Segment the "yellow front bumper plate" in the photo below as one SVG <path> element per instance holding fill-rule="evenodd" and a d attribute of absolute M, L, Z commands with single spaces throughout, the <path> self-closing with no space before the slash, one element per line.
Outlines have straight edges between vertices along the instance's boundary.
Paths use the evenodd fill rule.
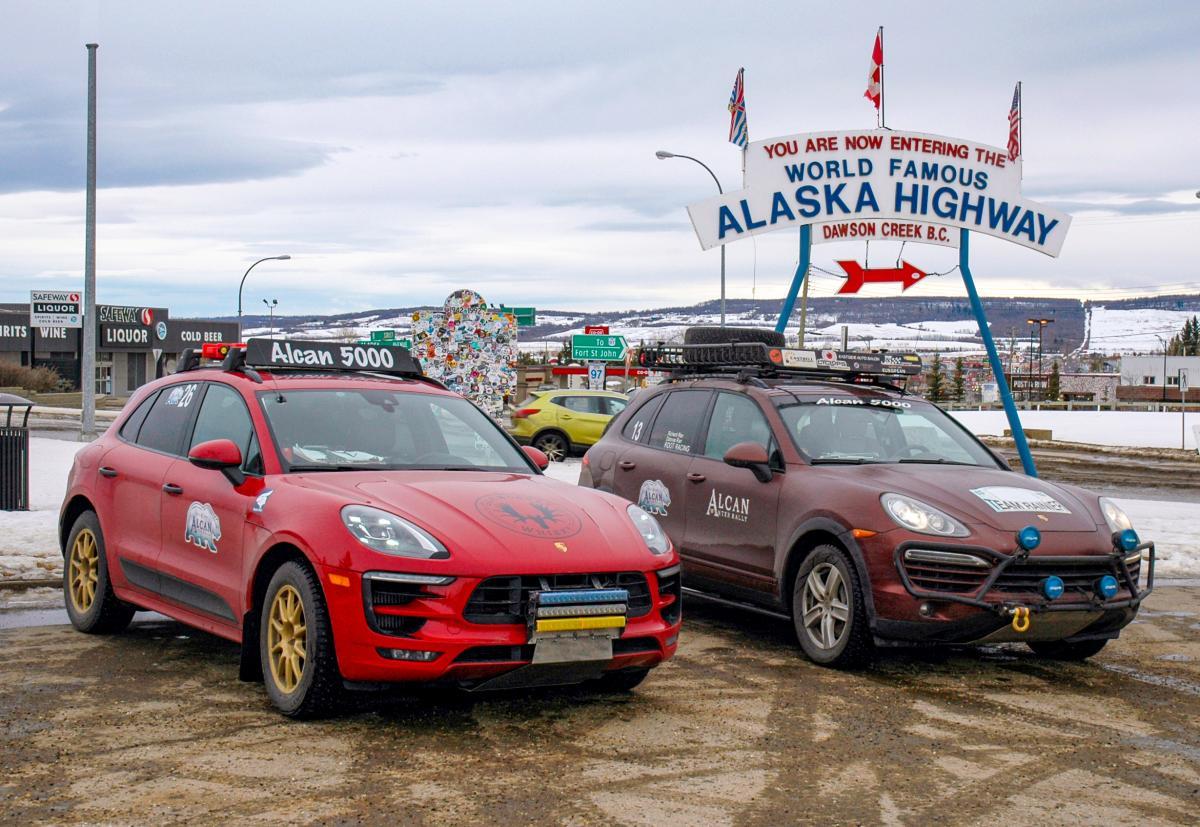
<path fill-rule="evenodd" d="M 535 632 L 560 632 L 615 628 L 625 628 L 627 619 L 623 616 L 599 616 L 595 617 L 538 619 Z"/>

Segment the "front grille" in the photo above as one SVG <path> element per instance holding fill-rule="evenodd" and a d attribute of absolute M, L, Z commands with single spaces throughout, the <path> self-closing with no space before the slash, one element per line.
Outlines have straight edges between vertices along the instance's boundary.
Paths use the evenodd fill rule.
<path fill-rule="evenodd" d="M 614 655 L 625 655 L 638 653 L 655 652 L 659 652 L 659 646 L 654 637 L 637 637 L 635 638 L 620 638 L 613 641 L 613 651 Z"/>
<path fill-rule="evenodd" d="M 400 636 L 410 636 L 421 629 L 428 618 L 397 614 L 397 609 L 407 605 L 416 599 L 438 599 L 440 595 L 428 592 L 425 585 L 399 582 L 365 575 L 363 579 L 364 610 L 369 627 L 379 633 Z"/>
<path fill-rule="evenodd" d="M 539 576 L 503 576 L 489 578 L 478 585 L 467 604 L 464 615 L 468 621 L 483 624 L 524 624 L 531 593 L 537 591 L 621 588 L 628 592 L 628 617 L 642 617 L 651 610 L 651 599 L 649 587 L 644 575 L 638 572 L 616 573 L 543 575 Z"/>
<path fill-rule="evenodd" d="M 465 650 L 454 660 L 458 663 L 528 662 L 533 659 L 534 645 L 500 646 L 478 646 Z"/>
<path fill-rule="evenodd" d="M 1106 574 L 1116 576 L 1123 590 L 1130 590 L 1118 565 L 1107 559 L 1091 559 L 1082 556 L 1078 562 L 1043 562 L 1031 557 L 1027 562 L 1011 564 L 998 578 L 988 593 L 1039 594 L 1041 582 L 1051 574 L 1063 579 L 1066 594 L 1093 594 L 1094 582 Z M 924 591 L 956 593 L 974 593 L 982 586 L 992 570 L 942 562 L 906 560 L 902 555 L 901 560 L 907 574 L 915 587 Z M 1132 580 L 1136 584 L 1140 578 L 1141 558 L 1127 566 Z"/>

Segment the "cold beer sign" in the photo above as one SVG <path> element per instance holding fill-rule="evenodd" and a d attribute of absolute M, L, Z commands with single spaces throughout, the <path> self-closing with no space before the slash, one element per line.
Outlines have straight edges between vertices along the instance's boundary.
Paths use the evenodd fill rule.
<path fill-rule="evenodd" d="M 704 250 L 752 235 L 810 223 L 813 243 L 847 240 L 892 240 L 957 247 L 958 228 L 993 236 L 1057 257 L 1070 224 L 1070 216 L 1022 197 L 1020 190 L 1020 162 L 1010 162 L 1006 150 L 964 140 L 920 133 L 874 130 L 801 134 L 749 143 L 747 150 L 745 188 L 693 204 L 687 209 Z"/>

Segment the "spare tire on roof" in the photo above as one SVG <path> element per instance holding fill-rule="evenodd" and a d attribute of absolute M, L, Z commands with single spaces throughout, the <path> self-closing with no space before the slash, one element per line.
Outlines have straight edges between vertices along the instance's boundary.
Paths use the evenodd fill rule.
<path fill-rule="evenodd" d="M 759 343 L 774 347 L 783 347 L 787 344 L 783 334 L 770 329 L 757 328 L 708 326 L 693 326 L 684 331 L 684 345 L 706 345 L 740 343 Z"/>

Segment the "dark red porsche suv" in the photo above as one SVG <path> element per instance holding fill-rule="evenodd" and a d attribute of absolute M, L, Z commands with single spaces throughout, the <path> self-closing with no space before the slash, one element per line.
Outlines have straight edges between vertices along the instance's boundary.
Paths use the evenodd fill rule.
<path fill-rule="evenodd" d="M 788 350 L 765 334 L 762 341 L 643 349 L 643 363 L 672 374 L 661 386 L 638 395 L 585 457 L 580 484 L 625 496 L 659 519 L 682 556 L 685 589 L 792 617 L 804 653 L 818 663 L 847 666 L 863 662 L 878 645 L 1022 641 L 1044 656 L 1081 659 L 1097 652 L 1130 622 L 1153 585 L 1153 544 L 1141 542 L 1118 505 L 1084 489 L 1014 473 L 997 455 L 936 406 L 904 392 L 900 383 L 921 369 L 917 355 Z"/>

